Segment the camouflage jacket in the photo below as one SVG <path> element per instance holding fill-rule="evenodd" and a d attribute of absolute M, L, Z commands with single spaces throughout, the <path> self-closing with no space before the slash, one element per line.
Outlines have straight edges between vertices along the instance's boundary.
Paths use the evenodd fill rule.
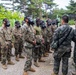
<path fill-rule="evenodd" d="M 56 29 L 55 33 L 54 33 L 53 40 L 51 46 L 52 49 L 54 49 L 54 57 L 57 57 L 60 58 L 64 56 L 64 57 L 68 57 L 69 58 L 71 54 L 71 41 L 72 41 L 74 35 L 74 30 L 68 24 L 63 25 Z M 67 34 L 68 36 L 66 36 Z M 63 41 L 63 42 L 62 41 Z M 62 42 L 62 43 L 61 42 Z"/>
<path fill-rule="evenodd" d="M 13 33 L 15 40 L 15 42 L 18 42 L 20 39 L 21 41 L 23 36 L 22 29 L 23 28 L 15 28 L 13 29 Z"/>
<path fill-rule="evenodd" d="M 2 27 L 1 30 L 3 33 L 3 34 L 5 41 L 11 41 L 12 43 L 12 39 L 13 33 L 12 32 L 12 28 L 8 27 L 6 28 Z"/>
<path fill-rule="evenodd" d="M 22 28 L 23 32 L 23 35 L 25 43 L 25 46 L 28 47 L 32 47 L 33 46 L 34 36 L 32 28 L 32 26 L 28 26 L 26 23 L 25 26 L 24 24 Z"/>
<path fill-rule="evenodd" d="M 3 33 L 2 29 L 0 29 L 0 45 L 3 47 L 7 46 L 6 45 Z"/>
<path fill-rule="evenodd" d="M 74 34 L 74 30 L 69 25 L 66 24 L 66 25 L 63 25 L 56 29 L 56 30 L 53 36 L 53 41 L 52 41 L 51 47 L 52 47 L 52 49 L 56 49 L 59 44 L 59 46 L 58 49 L 66 48 L 65 49 L 68 48 L 71 49 L 71 41 L 72 41 Z M 66 37 L 67 34 L 68 36 Z M 63 39 L 64 41 L 62 42 Z M 68 35 L 68 33 L 70 34 Z M 64 38 L 65 38 L 65 41 Z M 70 31 L 70 30 L 72 30 Z M 69 32 L 70 32 L 70 33 Z M 66 38 L 65 37 L 66 37 Z M 62 43 L 61 42 L 62 42 Z M 60 43 L 61 43 L 61 44 Z"/>
<path fill-rule="evenodd" d="M 49 26 L 46 28 L 47 34 L 46 33 L 47 38 L 47 42 L 50 42 L 52 39 L 53 33 L 52 28 L 53 27 Z"/>

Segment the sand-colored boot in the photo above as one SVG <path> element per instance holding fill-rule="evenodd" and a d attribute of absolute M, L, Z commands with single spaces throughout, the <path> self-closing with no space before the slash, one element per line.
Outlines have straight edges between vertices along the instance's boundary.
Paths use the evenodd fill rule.
<path fill-rule="evenodd" d="M 15 63 L 10 60 L 10 62 L 9 60 L 7 64 L 10 65 L 14 65 Z"/>
<path fill-rule="evenodd" d="M 39 67 L 39 64 L 36 62 L 34 62 L 34 65 L 37 67 Z"/>
<path fill-rule="evenodd" d="M 2 65 L 3 70 L 4 69 L 7 69 L 7 65 L 5 64 L 6 65 Z"/>

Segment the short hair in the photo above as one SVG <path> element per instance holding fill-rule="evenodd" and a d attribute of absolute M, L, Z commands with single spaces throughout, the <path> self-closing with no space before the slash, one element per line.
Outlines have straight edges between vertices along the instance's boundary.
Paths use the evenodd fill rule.
<path fill-rule="evenodd" d="M 67 15 L 63 15 L 62 18 L 62 20 L 66 23 L 70 22 L 69 21 L 69 17 Z"/>

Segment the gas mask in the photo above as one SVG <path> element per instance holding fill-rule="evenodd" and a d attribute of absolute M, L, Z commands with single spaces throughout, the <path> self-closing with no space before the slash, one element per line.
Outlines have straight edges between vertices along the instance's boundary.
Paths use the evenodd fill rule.
<path fill-rule="evenodd" d="M 19 21 L 16 21 L 15 23 L 15 27 L 18 28 L 22 27 L 21 26 Z"/>
<path fill-rule="evenodd" d="M 10 25 L 10 21 L 9 23 L 8 19 L 5 19 L 3 20 L 5 27 L 9 27 Z"/>

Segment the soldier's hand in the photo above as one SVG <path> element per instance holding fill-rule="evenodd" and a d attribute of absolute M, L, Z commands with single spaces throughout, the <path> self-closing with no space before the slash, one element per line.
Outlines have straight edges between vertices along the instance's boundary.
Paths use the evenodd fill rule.
<path fill-rule="evenodd" d="M 36 43 L 36 41 L 33 41 L 34 46 Z"/>
<path fill-rule="evenodd" d="M 14 43 L 12 43 L 12 47 L 14 47 Z"/>

